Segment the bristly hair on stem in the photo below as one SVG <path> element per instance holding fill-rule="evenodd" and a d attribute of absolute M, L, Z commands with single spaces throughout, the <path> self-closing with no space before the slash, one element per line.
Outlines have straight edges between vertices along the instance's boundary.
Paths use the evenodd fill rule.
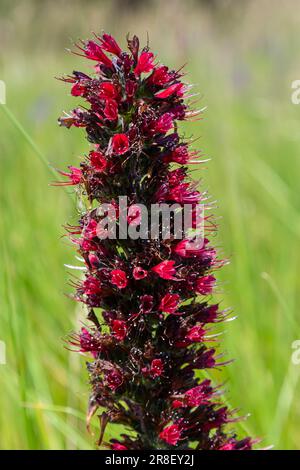
<path fill-rule="evenodd" d="M 173 70 L 161 64 L 147 46 L 141 49 L 138 36 L 127 37 L 128 52 L 123 51 L 111 35 L 103 34 L 77 45 L 76 53 L 94 62 L 93 73 L 74 72 L 61 78 L 71 85 L 71 94 L 84 100 L 84 104 L 63 115 L 59 120 L 60 126 L 84 128 L 91 146 L 78 168 L 73 166 L 59 173 L 67 178 L 64 184 L 75 186 L 85 208 L 77 226 L 67 226 L 68 235 L 84 263 L 84 275 L 74 283 L 76 300 L 85 304 L 87 309 L 87 325 L 68 339 L 72 348 L 87 356 L 91 390 L 88 414 L 88 421 L 98 411 L 100 420 L 99 446 L 115 450 L 170 449 L 231 450 L 250 450 L 255 442 L 249 437 L 239 439 L 234 431 L 235 413 L 222 403 L 221 389 L 207 378 L 207 370 L 226 365 L 216 353 L 217 335 L 211 334 L 217 323 L 228 320 L 229 314 L 211 300 L 216 280 L 213 272 L 224 264 L 206 236 L 201 247 L 188 250 L 189 239 L 183 236 L 180 241 L 175 237 L 152 239 L 109 238 L 101 237 L 98 230 L 101 217 L 96 209 L 104 203 L 116 207 L 119 196 L 127 196 L 130 206 L 142 204 L 149 208 L 155 203 L 176 204 L 182 209 L 188 203 L 194 212 L 200 204 L 206 204 L 207 197 L 190 178 L 189 165 L 201 162 L 201 154 L 191 148 L 191 141 L 180 136 L 176 122 L 196 118 L 199 112 L 189 108 L 190 88 L 183 80 L 183 70 Z M 108 423 L 124 425 L 124 432 L 107 441 L 105 434 Z M 211 216 L 204 216 L 205 232 L 210 235 L 216 228 Z M 131 211 L 127 224 L 139 225 L 140 217 L 138 211 Z M 114 223 L 119 224 L 117 210 Z"/>

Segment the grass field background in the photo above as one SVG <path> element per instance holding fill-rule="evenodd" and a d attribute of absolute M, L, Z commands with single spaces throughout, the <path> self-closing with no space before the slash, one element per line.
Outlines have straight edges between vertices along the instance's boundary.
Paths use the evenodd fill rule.
<path fill-rule="evenodd" d="M 76 221 L 75 203 L 66 191 L 48 186 L 55 178 L 47 162 L 62 169 L 71 163 L 76 164 L 89 147 L 82 131 L 57 128 L 56 120 L 63 110 L 71 109 L 75 103 L 66 86 L 53 78 L 76 69 L 88 71 L 88 62 L 63 50 L 71 45 L 70 39 L 88 38 L 91 30 L 112 32 L 124 46 L 127 31 L 140 35 L 141 42 L 146 42 L 148 31 L 152 48 L 169 66 L 178 67 L 187 62 L 187 81 L 195 85 L 201 96 L 200 106 L 208 106 L 202 121 L 184 126 L 183 133 L 199 138 L 197 143 L 212 160 L 196 174 L 217 201 L 219 232 L 216 243 L 232 262 L 218 274 L 218 296 L 224 307 L 232 307 L 238 319 L 224 326 L 222 339 L 225 356 L 236 360 L 217 377 L 226 383 L 226 397 L 231 406 L 240 408 L 240 413 L 251 417 L 237 426 L 241 436 L 246 432 L 262 438 L 262 445 L 283 449 L 300 449 L 299 365 L 291 363 L 292 342 L 300 338 L 299 304 L 300 218 L 299 178 L 300 174 L 300 107 L 291 103 L 291 82 L 300 78 L 300 10 L 295 1 L 202 2 L 198 1 L 141 2 L 131 8 L 131 2 L 103 1 L 0 1 L 0 77 L 7 85 L 7 105 L 0 105 L 0 165 L 1 171 L 0 194 L 1 213 L 0 222 L 1 251 L 0 288 L 0 339 L 6 343 L 7 365 L 0 365 L 0 449 L 93 449 L 96 436 L 89 436 L 84 428 L 88 389 L 84 359 L 64 349 L 63 337 L 78 327 L 84 314 L 67 296 L 69 272 L 63 265 L 74 261 L 74 251 L 62 236 L 64 223 Z"/>

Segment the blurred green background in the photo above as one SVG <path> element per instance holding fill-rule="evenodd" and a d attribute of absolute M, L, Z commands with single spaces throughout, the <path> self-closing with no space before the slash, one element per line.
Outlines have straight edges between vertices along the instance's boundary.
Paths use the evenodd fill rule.
<path fill-rule="evenodd" d="M 63 236 L 62 224 L 76 221 L 75 205 L 64 190 L 48 186 L 55 178 L 42 159 L 62 169 L 71 163 L 76 164 L 88 147 L 82 131 L 57 128 L 56 120 L 63 110 L 69 110 L 76 104 L 67 87 L 53 78 L 74 69 L 88 71 L 89 63 L 65 51 L 79 38 L 89 38 L 92 30 L 112 32 L 124 47 L 126 32 L 139 34 L 142 43 L 146 43 L 148 31 L 151 47 L 162 61 L 175 68 L 187 62 L 187 81 L 194 84 L 201 97 L 201 106 L 209 106 L 202 121 L 184 126 L 184 133 L 200 138 L 197 143 L 212 160 L 195 175 L 204 179 L 204 185 L 218 202 L 216 212 L 220 228 L 216 243 L 232 262 L 219 273 L 219 297 L 224 307 L 232 307 L 239 319 L 223 327 L 222 346 L 226 358 L 236 358 L 217 378 L 226 384 L 228 402 L 250 418 L 238 425 L 240 436 L 246 432 L 262 438 L 262 446 L 274 445 L 277 449 L 300 449 L 299 366 L 291 362 L 292 342 L 300 338 L 299 310 L 300 210 L 299 186 L 300 166 L 300 107 L 291 103 L 291 82 L 300 78 L 300 10 L 298 1 L 255 0 L 241 1 L 124 1 L 67 1 L 0 0 L 0 78 L 7 86 L 7 106 L 0 105 L 1 138 L 0 225 L 1 246 L 0 339 L 6 343 L 7 364 L 0 367 L 0 449 L 93 449 L 96 436 L 89 436 L 84 427 L 88 390 L 84 359 L 64 348 L 63 337 L 75 329 L 84 317 L 78 306 L 67 297 L 69 272 L 63 265 L 74 261 L 74 251 Z"/>

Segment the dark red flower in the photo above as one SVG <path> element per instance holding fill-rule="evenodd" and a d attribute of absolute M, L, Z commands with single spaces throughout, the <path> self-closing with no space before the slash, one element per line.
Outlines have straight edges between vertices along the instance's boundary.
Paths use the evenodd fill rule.
<path fill-rule="evenodd" d="M 83 237 L 77 240 L 73 241 L 76 243 L 80 246 L 81 250 L 86 251 L 84 252 L 95 251 L 97 248 L 96 244 L 87 239 Z"/>
<path fill-rule="evenodd" d="M 121 155 L 125 153 L 129 150 L 129 142 L 128 138 L 126 134 L 115 134 L 112 139 L 112 149 L 113 153 L 117 155 Z"/>
<path fill-rule="evenodd" d="M 124 450 L 128 450 L 128 448 L 122 444 L 118 442 L 115 442 L 111 444 L 111 449 L 114 450 L 120 451 Z"/>
<path fill-rule="evenodd" d="M 155 359 L 151 362 L 150 369 L 150 375 L 154 378 L 160 377 L 163 374 L 164 370 L 164 365 L 162 360 L 160 359 Z"/>
<path fill-rule="evenodd" d="M 144 279 L 148 275 L 147 271 L 140 267 L 135 267 L 133 270 L 133 276 L 135 280 L 139 280 Z"/>
<path fill-rule="evenodd" d="M 96 171 L 101 173 L 105 171 L 107 167 L 107 160 L 103 153 L 98 151 L 91 151 L 89 154 L 91 164 Z"/>
<path fill-rule="evenodd" d="M 195 407 L 206 404 L 209 404 L 213 391 L 212 387 L 210 385 L 210 380 L 206 379 L 199 385 L 190 389 L 183 394 L 178 396 L 172 403 L 172 408 L 189 407 Z"/>
<path fill-rule="evenodd" d="M 107 99 L 105 104 L 104 113 L 105 117 L 109 120 L 116 120 L 118 116 L 118 107 L 117 102 L 111 99 Z"/>
<path fill-rule="evenodd" d="M 132 98 L 134 95 L 136 91 L 138 86 L 136 82 L 132 80 L 127 80 L 125 86 L 125 90 L 127 98 Z"/>
<path fill-rule="evenodd" d="M 99 280 L 93 276 L 88 276 L 86 280 L 85 280 L 83 284 L 84 294 L 87 295 L 96 295 L 101 293 L 101 284 Z"/>
<path fill-rule="evenodd" d="M 190 341 L 193 342 L 202 342 L 204 337 L 205 331 L 201 326 L 197 325 L 195 325 L 188 331 L 185 337 Z"/>
<path fill-rule="evenodd" d="M 98 38 L 100 40 L 102 49 L 103 49 L 108 52 L 118 56 L 120 56 L 120 55 L 122 51 L 121 49 L 114 38 L 111 35 L 107 34 L 103 34 L 102 36 Z"/>
<path fill-rule="evenodd" d="M 228 415 L 228 411 L 227 407 L 221 407 L 213 412 L 211 417 L 209 421 L 204 422 L 203 428 L 204 432 L 210 431 L 210 430 L 219 428 L 228 422 L 229 422 Z"/>
<path fill-rule="evenodd" d="M 168 181 L 171 188 L 172 186 L 172 188 L 179 185 L 184 182 L 184 181 L 186 177 L 186 168 L 178 168 L 174 170 L 173 170 L 168 173 Z"/>
<path fill-rule="evenodd" d="M 126 322 L 122 320 L 113 320 L 112 323 L 112 331 L 114 335 L 117 340 L 122 341 L 124 340 L 127 334 L 127 329 Z"/>
<path fill-rule="evenodd" d="M 134 70 L 135 75 L 139 76 L 142 73 L 146 73 L 151 71 L 154 67 L 153 61 L 154 57 L 153 53 L 149 52 L 142 52 L 138 60 L 138 62 Z"/>
<path fill-rule="evenodd" d="M 68 186 L 77 185 L 81 182 L 83 177 L 82 172 L 81 170 L 73 166 L 69 166 L 70 172 L 66 172 L 58 170 L 57 170 L 60 174 L 69 178 L 69 181 L 63 182 L 59 182 L 53 183 L 53 185 L 58 186 Z"/>
<path fill-rule="evenodd" d="M 230 439 L 219 447 L 218 450 L 226 451 L 237 450 L 251 450 L 254 442 L 249 438 L 246 438 L 240 441 L 238 441 L 234 438 L 230 438 Z"/>
<path fill-rule="evenodd" d="M 159 86 L 163 86 L 169 82 L 171 78 L 169 73 L 168 72 L 168 67 L 164 66 L 160 66 L 156 68 L 155 68 L 152 73 L 148 79 L 148 83 Z"/>
<path fill-rule="evenodd" d="M 164 428 L 162 432 L 159 434 L 159 438 L 164 441 L 168 443 L 169 445 L 173 445 L 175 446 L 177 444 L 181 437 L 181 431 L 179 426 L 175 424 L 173 424 Z"/>
<path fill-rule="evenodd" d="M 114 84 L 110 82 L 104 81 L 99 86 L 99 97 L 104 100 L 112 99 L 113 100 L 117 100 L 118 96 L 118 93 Z"/>
<path fill-rule="evenodd" d="M 71 95 L 74 96 L 83 96 L 86 90 L 86 88 L 80 83 L 76 82 L 73 86 L 71 90 Z"/>
<path fill-rule="evenodd" d="M 164 113 L 158 120 L 155 127 L 156 132 L 161 133 L 167 133 L 173 126 L 173 115 L 170 113 Z"/>
<path fill-rule="evenodd" d="M 206 295 L 211 294 L 216 281 L 215 277 L 211 275 L 207 275 L 197 279 L 196 284 L 196 291 L 201 294 L 204 295 Z"/>
<path fill-rule="evenodd" d="M 177 294 L 166 294 L 161 300 L 160 302 L 159 309 L 160 310 L 167 313 L 174 313 L 177 309 L 180 298 L 181 297 Z"/>
<path fill-rule="evenodd" d="M 170 189 L 168 196 L 170 200 L 172 200 L 181 204 L 189 204 L 196 203 L 199 201 L 200 197 L 200 193 L 196 190 L 192 190 L 189 183 L 181 183 L 176 186 Z"/>
<path fill-rule="evenodd" d="M 186 145 L 180 145 L 170 152 L 163 159 L 167 162 L 175 162 L 183 165 L 188 163 L 189 161 L 189 153 Z"/>
<path fill-rule="evenodd" d="M 94 268 L 97 269 L 100 265 L 100 261 L 98 256 L 93 253 L 89 253 L 88 257 L 89 263 L 93 269 Z"/>
<path fill-rule="evenodd" d="M 84 237 L 89 240 L 94 239 L 92 238 L 97 237 L 97 228 L 98 224 L 96 220 L 95 219 L 91 219 L 86 226 L 83 231 Z"/>
<path fill-rule="evenodd" d="M 98 352 L 101 350 L 101 346 L 99 343 L 91 334 L 86 328 L 82 328 L 79 336 L 80 352 L 89 352 L 94 356 L 92 357 L 97 357 Z M 75 344 L 75 343 L 71 341 L 71 344 Z"/>
<path fill-rule="evenodd" d="M 127 277 L 125 272 L 124 271 L 119 269 L 114 269 L 116 270 L 112 270 L 110 274 L 111 283 L 115 285 L 120 289 L 122 289 L 126 287 L 128 283 Z"/>
<path fill-rule="evenodd" d="M 156 93 L 155 92 L 155 97 L 158 98 L 163 99 L 168 98 L 172 95 L 181 96 L 179 97 L 183 96 L 185 88 L 183 84 L 179 82 L 180 83 L 176 83 L 163 90 Z"/>
<path fill-rule="evenodd" d="M 143 313 L 150 313 L 153 307 L 153 296 L 151 295 L 147 295 L 147 294 L 145 295 L 140 297 L 140 309 L 142 312 Z"/>
<path fill-rule="evenodd" d="M 129 225 L 134 226 L 140 225 L 142 218 L 142 211 L 139 205 L 132 205 L 128 208 L 128 212 L 127 221 Z"/>
<path fill-rule="evenodd" d="M 85 44 L 85 48 L 83 50 L 86 57 L 90 59 L 98 62 L 105 65 L 110 68 L 112 67 L 112 63 L 110 59 L 106 56 L 99 45 L 93 41 L 89 41 Z"/>
<path fill-rule="evenodd" d="M 121 386 L 123 382 L 123 378 L 121 374 L 118 370 L 112 370 L 105 375 L 105 382 L 108 387 L 112 390 L 115 391 Z"/>
<path fill-rule="evenodd" d="M 180 256 L 184 258 L 189 258 L 197 256 L 201 256 L 205 251 L 205 247 L 204 249 L 203 244 L 200 240 L 198 242 L 194 240 L 193 240 L 186 239 L 182 240 L 174 247 L 173 252 Z"/>
<path fill-rule="evenodd" d="M 204 380 L 201 384 L 187 391 L 185 394 L 186 401 L 188 406 L 192 407 L 201 405 L 202 404 L 209 403 L 209 400 L 213 390 L 210 385 L 210 380 Z"/>
<path fill-rule="evenodd" d="M 174 266 L 175 262 L 176 261 L 169 260 L 165 260 L 152 268 L 152 272 L 153 271 L 163 279 L 170 280 L 179 280 L 173 275 L 176 274 L 176 270 Z"/>

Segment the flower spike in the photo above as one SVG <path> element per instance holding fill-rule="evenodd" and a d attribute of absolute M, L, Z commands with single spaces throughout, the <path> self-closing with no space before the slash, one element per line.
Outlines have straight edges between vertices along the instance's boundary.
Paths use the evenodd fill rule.
<path fill-rule="evenodd" d="M 78 334 L 72 334 L 69 340 L 72 349 L 86 356 L 91 388 L 88 422 L 96 411 L 101 409 L 99 446 L 117 451 L 152 449 L 250 450 L 254 442 L 249 436 L 240 440 L 229 424 L 235 421 L 232 411 L 222 404 L 220 389 L 207 378 L 208 370 L 227 364 L 217 352 L 219 336 L 214 330 L 219 322 L 228 320 L 229 313 L 210 301 L 217 282 L 213 272 L 224 264 L 207 237 L 217 228 L 210 216 L 204 215 L 198 220 L 198 208 L 208 207 L 207 196 L 190 178 L 189 163 L 202 163 L 200 153 L 190 148 L 191 143 L 180 136 L 178 123 L 195 117 L 197 112 L 189 108 L 186 100 L 189 87 L 182 80 L 183 74 L 159 63 L 147 46 L 141 49 L 138 37 L 127 38 L 128 49 L 124 52 L 111 35 L 105 33 L 77 46 L 80 55 L 94 62 L 94 74 L 76 72 L 61 79 L 71 86 L 71 95 L 85 103 L 59 119 L 61 126 L 83 128 L 91 147 L 81 161 L 79 168 L 70 165 L 68 172 L 59 171 L 67 180 L 56 185 L 75 186 L 83 208 L 78 225 L 67 225 L 67 234 L 78 251 L 83 277 L 74 281 L 74 299 L 85 304 L 87 311 L 87 323 Z M 152 236 L 153 224 L 148 223 L 152 207 L 158 205 L 175 208 L 170 219 L 170 232 L 166 231 L 163 217 L 158 217 L 157 234 Z M 187 234 L 182 226 L 175 230 L 176 215 L 184 215 L 185 205 L 191 209 L 191 226 Z M 109 422 L 124 425 L 124 433 L 108 438 L 105 429 Z M 196 242 L 202 223 L 207 234 Z M 121 202 L 125 197 L 128 209 L 125 215 Z"/>

